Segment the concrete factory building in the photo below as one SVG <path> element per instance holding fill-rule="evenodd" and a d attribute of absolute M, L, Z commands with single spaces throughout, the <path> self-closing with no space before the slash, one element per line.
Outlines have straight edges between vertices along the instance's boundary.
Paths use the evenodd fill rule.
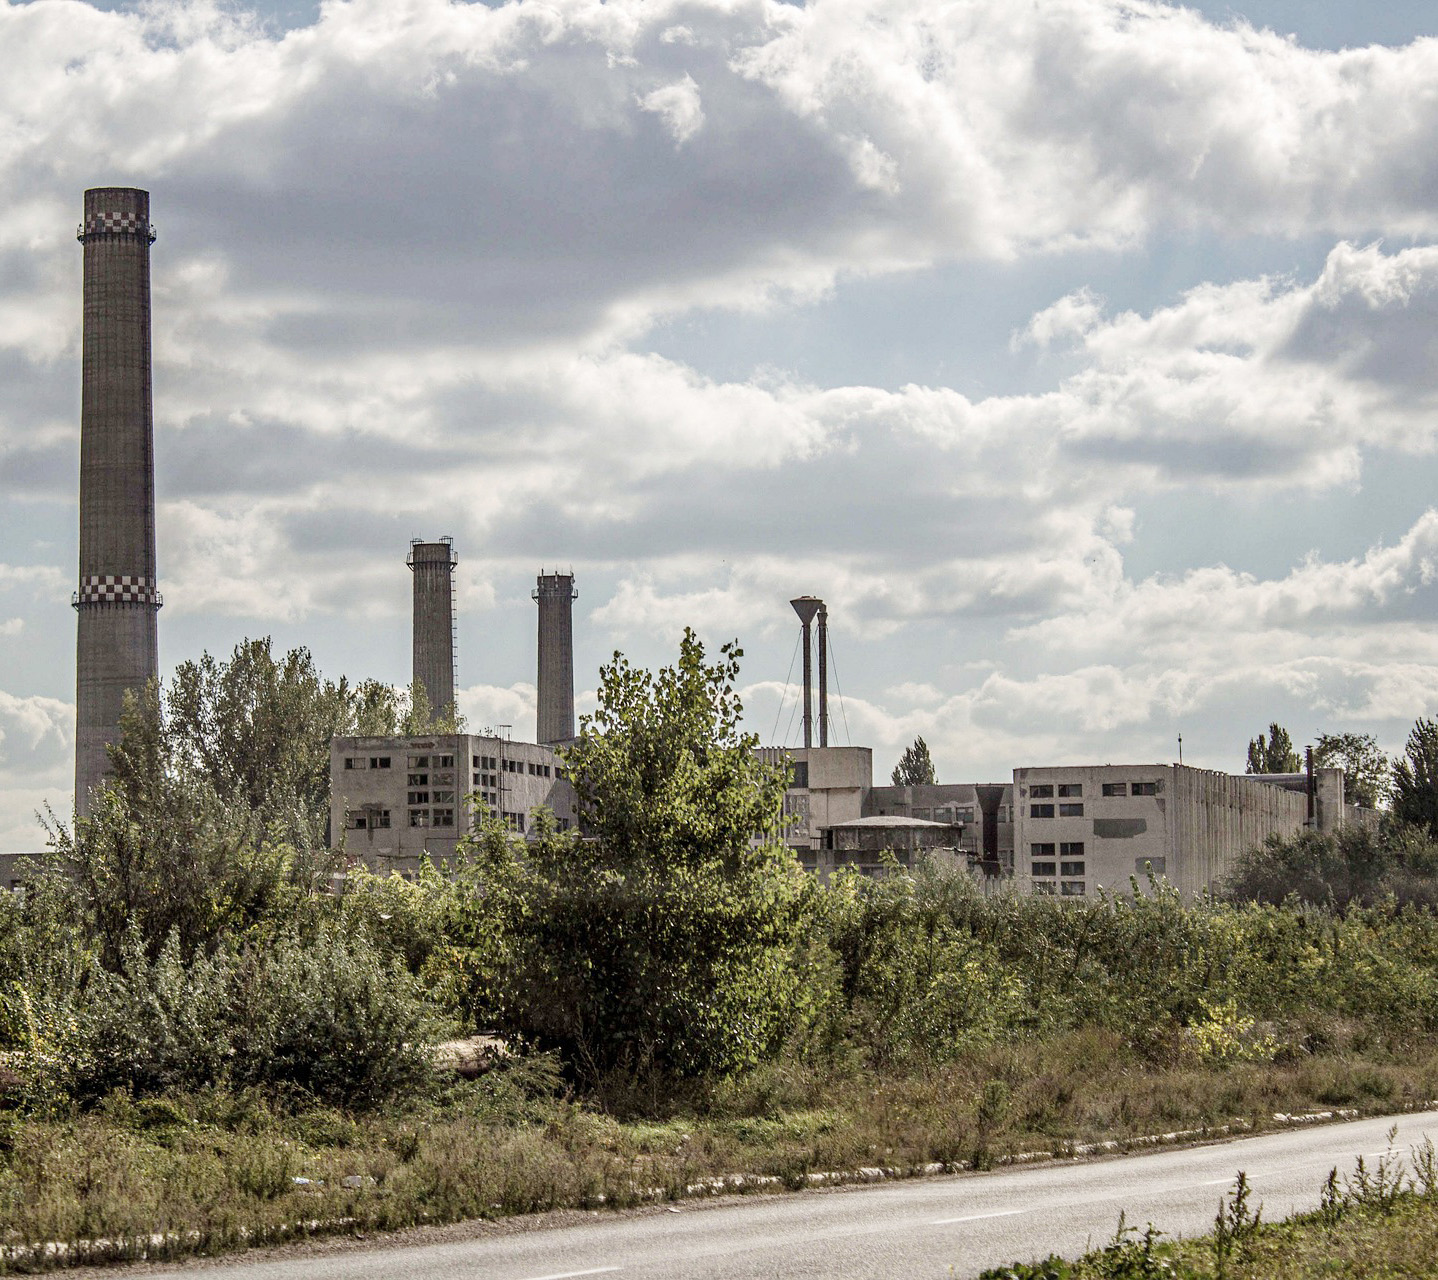
<path fill-rule="evenodd" d="M 338 847 L 343 832 L 343 848 L 374 870 L 412 875 L 428 860 L 440 866 L 454 859 L 459 839 L 475 830 L 479 811 L 470 801 L 474 793 L 515 832 L 526 833 L 536 807 L 549 807 L 562 830 L 576 824 L 576 795 L 553 749 L 490 735 L 441 734 L 411 737 L 337 737 L 331 743 L 331 829 Z"/>
<path fill-rule="evenodd" d="M 1273 835 L 1291 836 L 1307 828 L 1329 833 L 1353 821 L 1367 822 L 1372 813 L 1344 803 L 1342 770 L 1318 769 L 1309 775 L 1235 775 L 1184 766 L 1183 764 L 1029 768 L 1015 769 L 1017 881 L 1021 891 L 1062 896 L 1093 897 L 1102 889 L 1125 891 L 1136 876 L 1142 886 L 1149 875 L 1165 878 L 1189 899 L 1213 887 L 1233 870 L 1238 858 Z"/>
<path fill-rule="evenodd" d="M 335 843 L 373 869 L 411 876 L 428 862 L 441 866 L 453 860 L 460 840 L 475 830 L 482 807 L 498 814 L 510 829 L 524 835 L 531 829 L 534 809 L 548 807 L 561 830 L 577 822 L 577 796 L 551 743 L 574 739 L 572 604 L 577 597 L 572 574 L 540 574 L 532 597 L 539 603 L 538 680 L 540 743 L 517 742 L 498 734 L 441 733 L 403 737 L 338 737 L 331 740 L 331 833 Z M 414 573 L 413 671 L 436 714 L 453 712 L 455 701 L 453 567 L 457 562 L 451 537 L 432 542 L 413 539 L 406 562 Z"/>
<path fill-rule="evenodd" d="M 85 191 L 83 220 L 77 235 L 84 247 L 82 389 L 80 456 L 79 584 L 72 601 L 78 613 L 75 805 L 81 816 L 89 812 L 91 791 L 108 773 L 107 744 L 116 741 L 125 692 L 139 690 L 158 674 L 157 612 L 162 602 L 157 589 L 151 365 L 150 247 L 155 237 L 149 219 L 149 193 L 132 188 L 97 188 Z"/>

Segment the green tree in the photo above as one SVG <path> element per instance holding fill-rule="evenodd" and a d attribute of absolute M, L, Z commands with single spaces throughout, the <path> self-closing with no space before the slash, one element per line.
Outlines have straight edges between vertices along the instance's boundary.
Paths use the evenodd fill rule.
<path fill-rule="evenodd" d="M 891 775 L 892 784 L 898 786 L 933 785 L 936 781 L 934 768 L 927 744 L 922 736 L 918 736 L 910 747 L 906 748 Z"/>
<path fill-rule="evenodd" d="M 777 1052 L 797 1012 L 800 988 L 799 952 L 813 886 L 779 838 L 786 773 L 759 760 L 756 738 L 738 728 L 742 709 L 734 688 L 741 650 L 731 643 L 711 665 L 694 633 L 686 630 L 677 664 L 653 673 L 635 668 L 619 653 L 601 671 L 598 711 L 582 719 L 579 740 L 564 756 L 581 798 L 585 838 L 559 831 L 541 815 L 526 853 L 530 874 L 515 920 L 515 948 L 500 1021 L 512 1032 L 560 1050 L 589 1082 L 651 1082 L 677 1076 L 724 1075 L 746 1069 Z"/>
<path fill-rule="evenodd" d="M 1344 771 L 1345 800 L 1372 809 L 1380 808 L 1387 799 L 1391 786 L 1391 774 L 1389 762 L 1372 735 L 1348 733 L 1332 734 L 1320 734 L 1314 747 L 1313 758 L 1315 767 L 1339 767 Z"/>
<path fill-rule="evenodd" d="M 244 640 L 225 663 L 205 652 L 199 660 L 180 663 L 165 697 L 160 725 L 176 757 L 193 766 L 221 799 L 272 817 L 301 813 L 313 834 L 322 832 L 328 814 L 331 737 L 352 731 L 360 699 L 345 679 L 330 681 L 320 675 L 307 648 L 296 648 L 277 658 L 272 652 L 270 638 Z M 379 688 L 365 685 L 366 696 L 379 700 Z"/>
<path fill-rule="evenodd" d="M 1287 730 L 1275 722 L 1270 724 L 1266 740 L 1262 733 L 1248 744 L 1246 774 L 1259 774 L 1291 773 L 1300 771 L 1304 765 L 1293 748 L 1291 738 Z"/>
<path fill-rule="evenodd" d="M 133 934 L 153 960 L 171 934 L 185 956 L 212 949 L 219 939 L 257 922 L 298 889 L 311 897 L 318 891 L 324 871 L 318 858 L 268 836 L 264 818 L 244 802 L 221 796 L 208 772 L 166 725 L 157 684 L 152 681 L 140 696 L 127 695 L 119 742 L 109 748 L 113 774 L 98 794 L 90 814 L 67 828 L 51 816 L 51 851 L 46 860 L 53 889 L 71 896 L 72 908 L 107 968 L 116 969 Z"/>
<path fill-rule="evenodd" d="M 1419 718 L 1411 730 L 1403 756 L 1394 760 L 1392 767 L 1392 811 L 1395 818 L 1427 829 L 1433 836 L 1438 837 L 1438 724 L 1432 720 Z"/>

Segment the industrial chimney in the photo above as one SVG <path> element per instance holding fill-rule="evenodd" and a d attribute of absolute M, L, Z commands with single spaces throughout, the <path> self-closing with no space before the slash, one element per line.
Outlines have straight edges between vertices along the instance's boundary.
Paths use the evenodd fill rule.
<path fill-rule="evenodd" d="M 812 669 L 813 639 L 812 624 L 816 614 L 821 615 L 821 634 L 826 636 L 827 613 L 821 613 L 824 607 L 822 601 L 812 596 L 803 596 L 790 601 L 800 619 L 802 627 L 803 664 L 802 669 L 803 691 L 803 744 L 806 749 L 813 746 L 813 673 Z M 821 721 L 826 737 L 827 729 L 827 716 L 821 713 Z"/>
<path fill-rule="evenodd" d="M 433 716 L 452 715 L 455 710 L 455 630 L 453 571 L 457 562 L 452 537 L 445 536 L 434 542 L 412 539 L 406 562 L 413 573 L 413 681 L 424 689 Z"/>
<path fill-rule="evenodd" d="M 149 221 L 149 192 L 130 188 L 96 188 L 84 192 L 84 217 L 76 235 L 83 246 L 83 324 L 80 476 L 79 587 L 72 600 L 77 612 L 77 695 L 75 804 L 78 815 L 89 814 L 92 791 L 109 771 L 105 745 L 116 741 L 125 691 L 138 691 L 158 675 L 156 558 L 151 361 L 150 247 L 155 237 Z"/>
<path fill-rule="evenodd" d="M 572 602 L 577 598 L 573 574 L 546 574 L 541 570 L 532 596 L 538 603 L 537 740 L 541 744 L 563 743 L 575 738 Z"/>

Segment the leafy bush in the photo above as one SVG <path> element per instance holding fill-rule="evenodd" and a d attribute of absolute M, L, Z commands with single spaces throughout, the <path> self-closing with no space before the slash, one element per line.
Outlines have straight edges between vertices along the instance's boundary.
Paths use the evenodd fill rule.
<path fill-rule="evenodd" d="M 65 1097 L 92 1104 L 115 1090 L 142 1096 L 215 1085 L 256 1086 L 336 1105 L 363 1109 L 424 1087 L 430 1078 L 427 1052 L 433 1019 L 414 982 L 397 961 L 380 953 L 367 939 L 326 932 L 305 943 L 287 937 L 268 947 L 228 948 L 184 962 L 177 939 L 171 938 L 152 962 L 135 934 L 124 949 L 118 972 L 94 966 L 73 983 L 34 990 L 17 983 L 0 999 L 9 1046 L 0 1061 L 20 1077 L 31 1100 L 52 1109 Z"/>

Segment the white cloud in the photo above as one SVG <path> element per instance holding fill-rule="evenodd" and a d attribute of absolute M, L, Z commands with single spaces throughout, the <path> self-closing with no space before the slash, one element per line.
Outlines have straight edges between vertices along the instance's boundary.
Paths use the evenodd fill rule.
<path fill-rule="evenodd" d="M 705 119 L 698 85 L 687 73 L 683 79 L 661 87 L 639 98 L 640 106 L 646 111 L 659 115 L 674 139 L 676 147 L 681 146 L 692 139 L 703 127 Z M 667 32 L 660 39 L 670 43 Z"/>

